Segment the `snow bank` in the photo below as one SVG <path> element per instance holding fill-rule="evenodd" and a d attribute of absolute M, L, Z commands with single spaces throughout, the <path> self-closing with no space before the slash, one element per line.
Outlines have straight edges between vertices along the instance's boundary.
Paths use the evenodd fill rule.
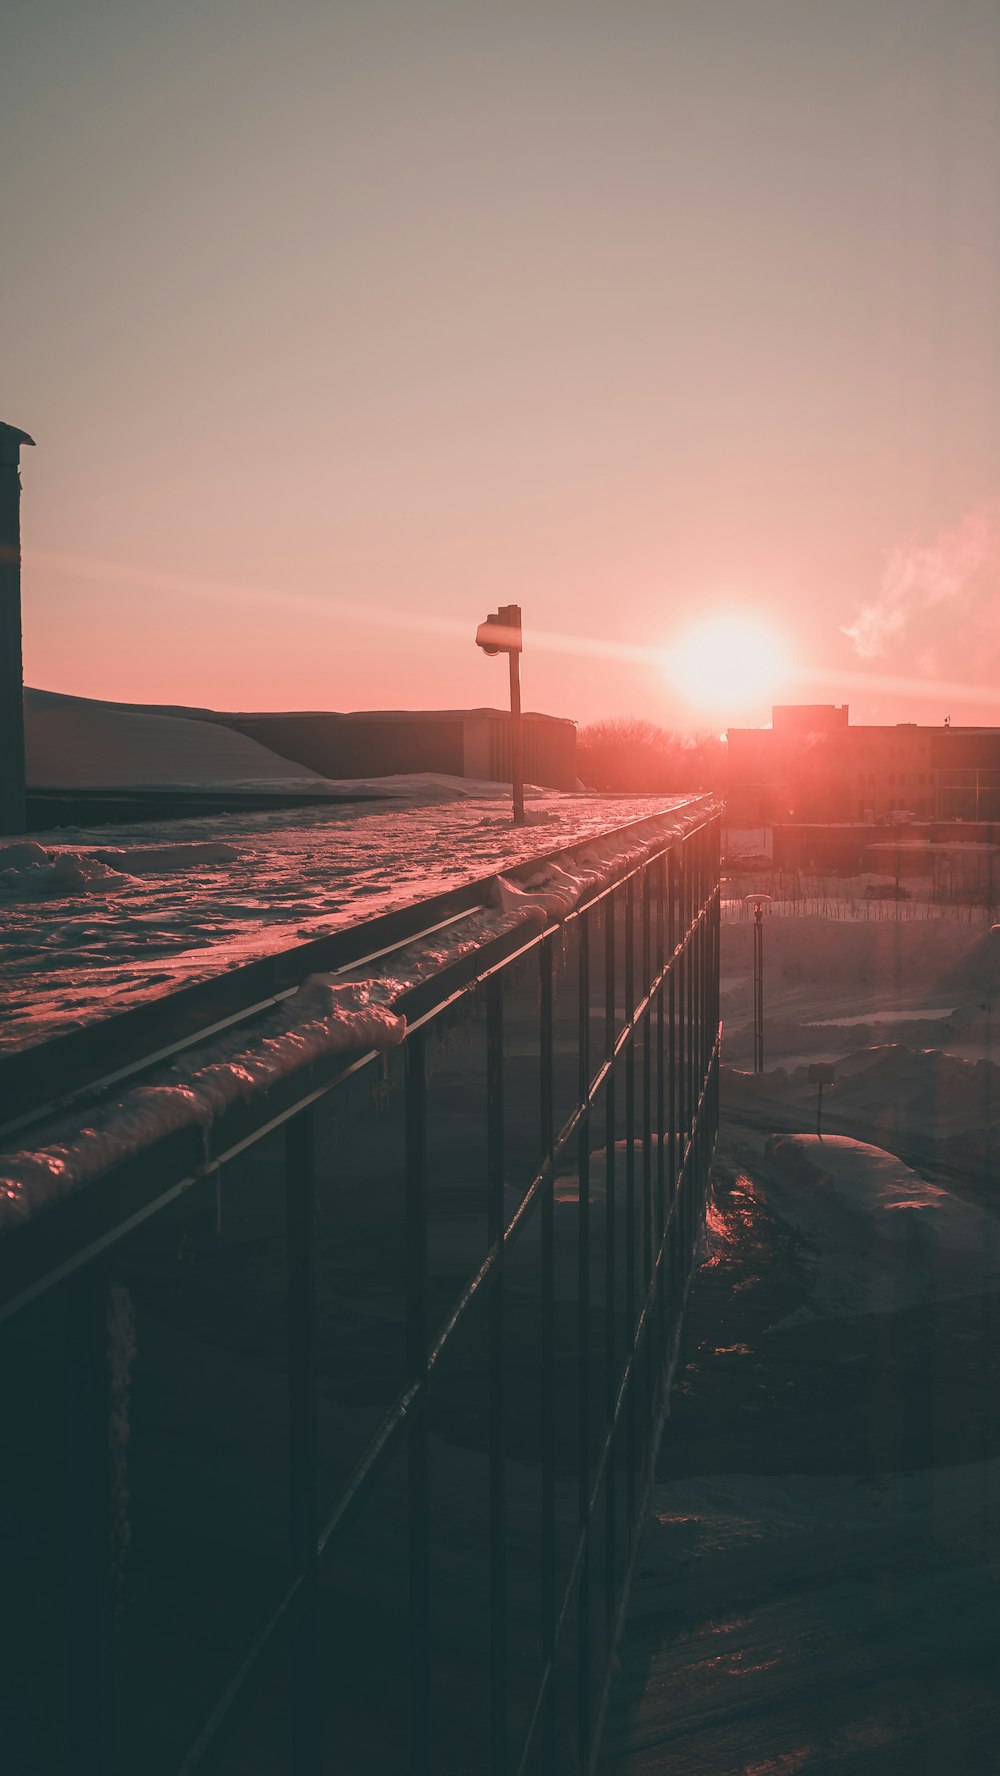
<path fill-rule="evenodd" d="M 39 897 L 64 897 L 104 891 L 113 884 L 118 885 L 128 877 L 128 872 L 115 868 L 95 853 L 81 853 L 68 850 L 50 852 L 35 843 L 0 848 L 0 897 L 19 899 L 31 899 Z"/>
<path fill-rule="evenodd" d="M 993 925 L 981 935 L 970 951 L 944 973 L 938 983 L 939 991 L 971 991 L 984 1000 L 1000 999 L 1000 925 Z"/>
<path fill-rule="evenodd" d="M 154 788 L 258 787 L 323 788 L 327 780 L 307 768 L 289 761 L 249 737 L 223 725 L 182 716 L 142 712 L 95 701 L 28 689 L 25 693 L 26 778 L 30 788 L 144 790 Z"/>
<path fill-rule="evenodd" d="M 1000 1290 L 1000 1220 L 920 1177 L 889 1151 L 847 1137 L 779 1134 L 770 1137 L 764 1150 L 774 1169 L 767 1194 L 784 1217 L 798 1227 L 810 1249 L 815 1273 L 811 1309 L 799 1310 L 804 1317 L 882 1313 L 925 1302 Z"/>
<path fill-rule="evenodd" d="M 420 804 L 425 803 L 471 800 L 511 800 L 511 786 L 509 782 L 461 777 L 444 773 L 415 772 L 368 778 L 340 778 L 324 780 L 331 790 L 360 799 L 384 799 L 409 801 Z M 524 790 L 526 799 L 560 797 L 569 793 L 525 783 Z M 529 812 L 526 823 L 533 824 L 533 817 Z"/>
<path fill-rule="evenodd" d="M 33 841 L 0 846 L 0 896 L 12 899 L 82 895 L 110 889 L 136 877 L 221 863 L 237 859 L 238 853 L 232 845 L 213 842 L 127 848 L 119 847 L 79 850 L 69 848 L 49 849 Z"/>

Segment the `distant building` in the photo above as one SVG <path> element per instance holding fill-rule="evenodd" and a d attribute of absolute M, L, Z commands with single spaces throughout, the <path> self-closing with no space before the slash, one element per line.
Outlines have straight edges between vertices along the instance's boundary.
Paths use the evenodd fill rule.
<path fill-rule="evenodd" d="M 419 711 L 240 713 L 198 712 L 203 718 L 223 722 L 269 747 L 282 756 L 333 779 L 389 776 L 404 773 L 427 772 L 488 781 L 511 781 L 511 733 L 509 713 L 487 708 L 470 710 Z M 526 782 L 572 791 L 576 785 L 576 724 L 570 720 L 537 713 L 523 715 Z"/>
<path fill-rule="evenodd" d="M 849 726 L 847 705 L 774 706 L 770 729 L 730 729 L 728 736 L 728 818 L 733 826 L 772 826 L 788 824 L 875 823 L 907 816 L 916 821 L 1000 821 L 1000 728 L 963 728 L 902 723 L 891 726 Z"/>

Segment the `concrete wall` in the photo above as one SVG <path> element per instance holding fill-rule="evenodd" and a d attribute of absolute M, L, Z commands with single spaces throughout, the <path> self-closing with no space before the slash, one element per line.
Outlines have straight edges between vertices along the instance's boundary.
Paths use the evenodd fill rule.
<path fill-rule="evenodd" d="M 576 727 L 571 721 L 529 714 L 524 717 L 524 770 L 526 783 L 571 790 L 576 786 Z M 511 754 L 510 717 L 502 712 L 477 712 L 466 717 L 464 725 L 464 776 L 493 781 L 510 781 L 512 767 Z"/>
<path fill-rule="evenodd" d="M 279 755 L 332 778 L 379 777 L 411 772 L 426 772 L 463 776 L 463 725 L 461 716 L 444 715 L 433 718 L 416 718 L 411 722 L 395 718 L 353 717 L 330 713 L 308 714 L 227 715 L 227 723 L 276 751 Z"/>

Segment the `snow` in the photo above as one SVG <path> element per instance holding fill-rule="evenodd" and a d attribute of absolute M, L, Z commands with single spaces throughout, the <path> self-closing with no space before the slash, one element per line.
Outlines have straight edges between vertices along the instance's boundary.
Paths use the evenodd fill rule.
<path fill-rule="evenodd" d="M 706 798 L 613 798 L 553 793 L 538 793 L 524 828 L 511 824 L 508 798 L 388 801 L 374 808 L 341 804 L 54 832 L 0 847 L 0 992 L 4 996 L 0 1046 L 19 1046 L 242 962 L 328 933 L 561 847 L 594 844 L 611 829 L 667 810 L 674 822 L 704 817 Z M 538 912 L 572 904 L 573 886 L 551 874 L 532 891 Z M 526 903 L 523 887 L 505 889 L 508 907 Z M 564 863 L 564 871 L 600 867 L 596 850 L 589 865 Z"/>
<path fill-rule="evenodd" d="M 430 772 L 332 780 L 297 762 L 286 760 L 272 749 L 224 723 L 168 711 L 155 711 L 27 688 L 25 694 L 26 779 L 30 789 L 149 791 L 220 790 L 247 792 L 286 791 L 306 797 L 329 796 L 367 800 L 403 799 L 414 802 L 509 798 L 510 785 Z M 529 799 L 547 793 L 527 784 L 524 792 Z"/>
<path fill-rule="evenodd" d="M 928 1020 L 933 1022 L 947 1019 L 951 1014 L 949 1010 L 932 1007 L 919 1007 L 879 1013 L 867 1011 L 833 1018 L 813 1019 L 805 1027 L 811 1029 L 847 1029 L 864 1025 Z"/>
<path fill-rule="evenodd" d="M 1000 925 L 995 924 L 981 934 L 965 956 L 943 975 L 940 984 L 943 990 L 974 991 L 980 1000 L 1000 995 Z"/>
<path fill-rule="evenodd" d="M 823 1092 L 823 1132 L 848 1135 L 888 1149 L 919 1168 L 931 1163 L 944 1169 L 944 1182 L 955 1168 L 972 1177 L 987 1177 L 1000 1154 L 1000 1032 L 996 1031 L 989 968 L 996 941 L 988 924 L 958 917 L 870 923 L 808 915 L 768 924 L 764 945 L 764 1073 L 749 1072 L 753 1054 L 752 930 L 742 925 L 722 926 L 723 1089 L 730 1115 L 759 1130 L 816 1130 L 817 1089 L 808 1079 L 809 1064 L 822 1059 L 835 1065 L 835 1079 Z"/>
<path fill-rule="evenodd" d="M 870 1046 L 860 1025 L 823 1098 L 823 1127 L 836 1116 L 839 1134 L 798 1133 L 815 1120 L 817 1093 L 804 1067 L 773 1067 L 761 1077 L 724 1067 L 721 1128 L 706 1246 L 686 1311 L 686 1361 L 675 1387 L 620 1655 L 623 1680 L 613 1705 L 608 1770 L 626 1776 L 664 1769 L 730 1776 L 736 1771 L 988 1770 L 996 1740 L 996 1599 L 1000 1486 L 995 1409 L 1000 1291 L 1000 1221 L 991 1151 L 1000 1073 L 961 1054 L 906 1045 L 927 1027 L 900 1017 L 900 1042 Z M 765 932 L 766 1039 L 792 1044 L 826 1002 L 927 1011 L 926 990 L 948 977 L 950 1003 L 968 1011 L 981 981 L 983 930 L 940 919 L 900 934 L 898 953 L 836 919 L 793 918 Z M 744 929 L 722 928 L 728 991 L 743 991 Z M 906 1142 L 930 1147 L 939 1172 L 897 1154 Z M 957 1040 L 936 1023 L 938 1043 Z"/>
<path fill-rule="evenodd" d="M 339 980 L 317 974 L 267 1016 L 250 1040 L 244 1033 L 220 1039 L 93 1112 L 86 1123 L 64 1118 L 56 1139 L 36 1148 L 0 1156 L 0 1228 L 29 1214 L 179 1130 L 195 1124 L 205 1130 L 234 1103 L 267 1088 L 292 1071 L 324 1055 L 354 1049 L 385 1050 L 403 1041 L 406 1021 L 392 1011 L 390 1001 L 401 988 L 399 982 Z"/>
<path fill-rule="evenodd" d="M 403 1041 L 406 1021 L 394 1010 L 396 1001 L 411 987 L 490 941 L 523 926 L 526 936 L 550 919 L 564 917 L 589 890 L 636 861 L 667 833 L 679 833 L 700 817 L 691 809 L 663 819 L 643 840 L 605 838 L 538 867 L 525 892 L 501 874 L 495 879 L 491 907 L 460 917 L 443 930 L 390 953 L 381 971 L 362 979 L 353 970 L 337 975 L 314 975 L 265 1016 L 251 1035 L 239 1031 L 202 1046 L 86 1116 L 63 1118 L 54 1137 L 40 1146 L 0 1155 L 0 1226 L 23 1218 L 180 1129 L 196 1126 L 205 1131 L 235 1102 L 266 1090 L 281 1078 L 323 1056 L 351 1049 L 383 1051 Z"/>
<path fill-rule="evenodd" d="M 323 789 L 326 780 L 307 768 L 284 759 L 252 739 L 223 725 L 175 715 L 146 712 L 27 688 L 25 695 L 26 778 L 30 788 L 144 789 L 229 787 Z"/>
<path fill-rule="evenodd" d="M 893 1154 L 877 1146 L 845 1136 L 772 1134 L 764 1152 L 775 1168 L 768 1195 L 785 1220 L 799 1229 L 811 1250 L 814 1273 L 809 1316 L 888 1312 L 930 1301 L 1000 1290 L 1000 1220 L 939 1186 L 926 1181 Z"/>

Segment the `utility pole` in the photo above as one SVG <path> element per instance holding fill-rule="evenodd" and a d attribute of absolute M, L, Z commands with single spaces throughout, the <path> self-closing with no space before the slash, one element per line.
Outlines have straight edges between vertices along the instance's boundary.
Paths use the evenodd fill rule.
<path fill-rule="evenodd" d="M 476 643 L 487 655 L 494 656 L 502 651 L 508 653 L 510 684 L 513 817 L 515 824 L 524 824 L 524 754 L 519 672 L 519 658 L 522 647 L 521 608 L 517 605 L 507 605 L 490 614 L 477 628 Z"/>
<path fill-rule="evenodd" d="M 20 554 L 20 490 L 19 457 L 21 445 L 33 445 L 34 440 L 20 429 L 0 422 L 0 834 L 23 833 L 26 821 Z"/>

